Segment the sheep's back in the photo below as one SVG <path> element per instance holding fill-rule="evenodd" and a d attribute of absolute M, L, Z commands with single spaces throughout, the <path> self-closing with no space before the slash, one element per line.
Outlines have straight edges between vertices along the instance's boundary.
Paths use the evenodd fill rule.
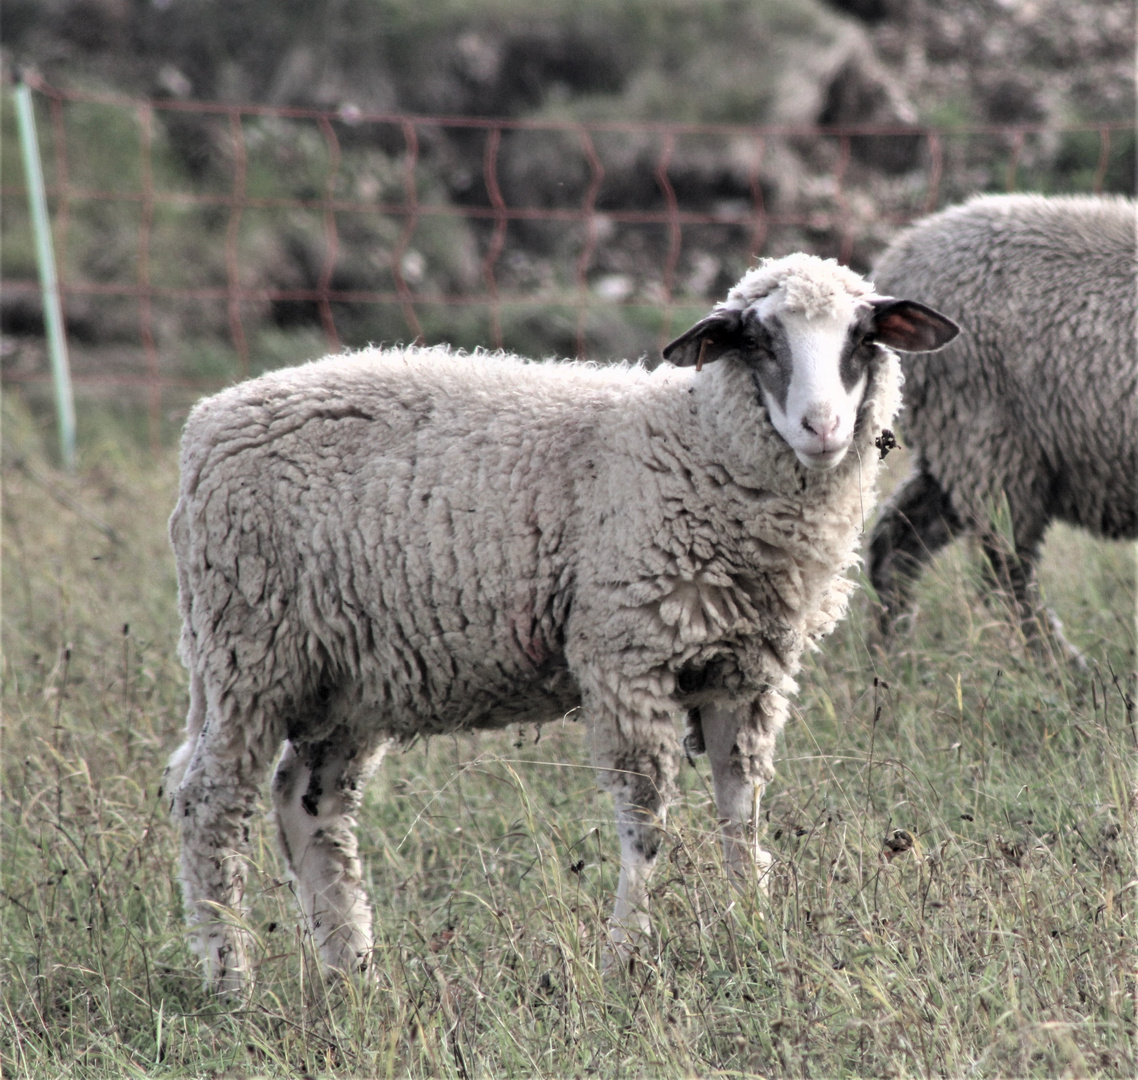
<path fill-rule="evenodd" d="M 981 198 L 936 215 L 903 234 L 882 256 L 874 273 L 877 289 L 927 303 L 961 323 L 963 334 L 939 353 L 904 356 L 905 386 L 904 432 L 964 514 L 982 518 L 1006 491 L 1018 534 L 1038 534 L 1053 516 L 1111 537 L 1138 534 L 1134 475 L 1138 472 L 1138 385 L 1135 238 L 1135 206 L 1129 199 L 1000 196 Z"/>
<path fill-rule="evenodd" d="M 320 362 L 245 383 L 204 402 L 191 416 L 184 438 L 182 492 L 172 531 L 183 589 L 183 608 L 201 664 L 219 686 L 257 680 L 256 693 L 274 692 L 299 715 L 331 694 L 333 709 L 375 712 L 396 734 L 503 723 L 566 711 L 577 699 L 563 656 L 563 627 L 572 595 L 575 469 L 569 466 L 632 374 L 578 370 L 566 376 L 549 367 L 433 351 L 427 354 L 369 354 Z"/>

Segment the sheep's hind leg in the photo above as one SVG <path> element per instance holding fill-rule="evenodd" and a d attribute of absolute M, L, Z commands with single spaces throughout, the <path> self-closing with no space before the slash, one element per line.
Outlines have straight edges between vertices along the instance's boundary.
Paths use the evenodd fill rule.
<path fill-rule="evenodd" d="M 986 561 L 984 573 L 990 591 L 1010 601 L 1026 644 L 1033 654 L 1043 661 L 1054 662 L 1057 654 L 1078 673 L 1087 669 L 1086 657 L 1065 637 L 1062 623 L 1056 614 L 1042 603 L 1036 573 L 1039 554 L 1039 538 L 1028 544 L 1017 543 L 1015 551 L 1011 551 L 1007 542 L 998 535 L 986 534 L 981 539 Z"/>
<path fill-rule="evenodd" d="M 258 791 L 277 740 L 249 717 L 222 719 L 206 707 L 202 681 L 195 676 L 192 681 L 188 740 L 172 757 L 169 775 L 178 784 L 172 795 L 171 814 L 182 835 L 180 874 L 187 920 L 192 929 L 194 949 L 203 956 L 207 986 L 221 993 L 241 994 L 249 977 L 248 934 L 242 924 L 250 818 L 254 815 Z"/>
<path fill-rule="evenodd" d="M 762 793 L 773 774 L 773 756 L 776 739 L 785 721 L 786 704 L 781 696 L 769 690 L 755 701 L 738 708 L 707 706 L 700 709 L 696 718 L 710 763 L 725 863 L 729 879 L 739 889 L 746 889 L 756 882 L 761 892 L 765 893 L 773 858 L 759 843 L 759 810 Z"/>
<path fill-rule="evenodd" d="M 280 844 L 295 884 L 302 912 L 326 969 L 343 975 L 367 970 L 372 946 L 372 914 L 363 886 L 355 822 L 365 783 L 380 762 L 389 743 L 362 744 L 341 729 L 326 740 L 314 743 L 288 743 L 272 782 L 272 794 Z"/>

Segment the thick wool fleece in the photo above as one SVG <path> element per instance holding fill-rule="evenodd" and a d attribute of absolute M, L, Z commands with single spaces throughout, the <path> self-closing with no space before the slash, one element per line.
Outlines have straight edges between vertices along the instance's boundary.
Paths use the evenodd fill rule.
<path fill-rule="evenodd" d="M 527 362 L 511 355 L 463 355 L 436 348 L 365 351 L 267 375 L 203 401 L 190 415 L 183 438 L 181 495 L 171 521 L 184 629 L 180 648 L 192 676 L 187 741 L 170 762 L 173 813 L 183 828 L 182 878 L 187 910 L 212 983 L 234 989 L 246 981 L 245 936 L 218 915 L 217 905 L 241 906 L 245 823 L 270 760 L 288 739 L 272 788 L 279 833 L 306 916 L 330 968 L 355 971 L 366 964 L 372 933 L 353 829 L 362 786 L 387 744 L 448 731 L 554 719 L 579 706 L 590 724 L 599 780 L 615 797 L 623 857 L 612 937 L 617 956 L 646 925 L 647 883 L 678 766 L 677 713 L 703 724 L 731 870 L 769 859 L 748 834 L 804 647 L 831 630 L 845 610 L 858 537 L 871 510 L 879 456 L 872 444 L 899 407 L 900 370 L 895 354 L 881 347 L 872 358 L 851 452 L 832 470 L 806 469 L 774 429 L 747 362 L 735 351 L 701 370 Z M 814 259 L 785 273 L 814 275 L 810 310 L 829 312 L 848 283 L 837 265 Z"/>
<path fill-rule="evenodd" d="M 929 304 L 960 323 L 964 332 L 940 353 L 902 358 L 906 381 L 905 406 L 901 421 L 904 438 L 917 452 L 915 475 L 930 476 L 963 526 L 984 528 L 1005 493 L 1018 549 L 1032 554 L 1052 519 L 1066 521 L 1108 538 L 1138 536 L 1138 275 L 1135 202 L 1121 197 L 984 196 L 926 219 L 900 237 L 880 258 L 873 277 L 880 290 L 902 289 L 907 297 Z"/>
<path fill-rule="evenodd" d="M 871 444 L 897 407 L 896 357 L 884 351 L 863 411 L 855 450 L 832 472 L 807 472 L 772 431 L 747 369 L 730 360 L 701 371 L 529 363 L 513 357 L 408 349 L 335 357 L 242 384 L 199 404 L 186 425 L 181 496 L 170 527 L 179 567 L 185 661 L 211 692 L 223 723 L 241 724 L 244 742 L 274 751 L 284 737 L 316 739 L 346 723 L 400 738 L 560 716 L 588 696 L 627 742 L 669 740 L 651 729 L 690 701 L 790 688 L 803 646 L 830 630 L 844 611 L 857 538 L 870 508 L 878 455 Z M 681 674 L 700 688 L 685 695 L 676 685 Z"/>
<path fill-rule="evenodd" d="M 776 260 L 768 259 L 747 271 L 717 309 L 742 310 L 757 300 L 781 288 L 780 309 L 800 313 L 809 318 L 840 318 L 847 312 L 849 298 L 867 299 L 877 294 L 874 286 L 855 272 L 831 260 L 826 261 L 826 274 L 820 275 L 817 270 L 819 262 L 817 257 L 802 253 L 795 253 Z"/>

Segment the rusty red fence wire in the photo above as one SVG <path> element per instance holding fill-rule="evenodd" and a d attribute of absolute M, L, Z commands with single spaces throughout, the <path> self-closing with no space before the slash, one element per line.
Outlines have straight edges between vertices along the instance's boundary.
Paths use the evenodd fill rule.
<path fill-rule="evenodd" d="M 648 225 L 663 231 L 648 299 L 658 313 L 660 344 L 666 338 L 674 306 L 694 301 L 676 292 L 687 233 L 696 228 L 728 228 L 737 261 L 768 253 L 774 233 L 811 238 L 848 263 L 871 223 L 880 235 L 976 188 L 966 155 L 947 151 L 953 140 L 984 139 L 1004 158 L 999 187 L 1016 189 L 1028 142 L 1071 134 L 1098 139 L 1097 163 L 1086 187 L 1101 191 L 1112 159 L 1112 135 L 1133 125 L 1109 123 L 1055 130 L 1033 125 L 940 129 L 873 125 L 837 129 L 653 122 L 498 119 L 463 116 L 419 116 L 169 100 L 141 100 L 66 90 L 42 84 L 34 87 L 50 123 L 50 197 L 57 251 L 68 252 L 76 205 L 136 204 L 138 237 L 131 280 L 105 280 L 62 259 L 60 287 L 65 307 L 81 298 L 125 298 L 137 300 L 137 338 L 144 361 L 135 371 L 78 371 L 76 388 L 115 385 L 144 392 L 152 441 L 156 440 L 164 398 L 171 389 L 209 389 L 211 381 L 168 370 L 160 360 L 159 308 L 172 300 L 222 303 L 238 376 L 250 372 L 249 304 L 313 304 L 329 350 L 366 343 L 343 340 L 336 312 L 343 305 L 391 305 L 401 313 L 404 340 L 425 338 L 424 313 L 430 308 L 480 307 L 487 315 L 486 348 L 504 346 L 502 313 L 506 306 L 568 309 L 575 313 L 576 353 L 586 354 L 588 318 L 599 308 L 644 303 L 644 298 L 606 297 L 593 287 L 604 230 Z M 320 215 L 320 265 L 304 288 L 249 283 L 241 252 L 243 217 L 252 212 Z M 224 215 L 224 283 L 178 285 L 153 280 L 156 216 L 163 207 L 195 208 Z M 250 124 L 266 120 L 296 122 L 318 131 L 325 159 L 323 190 L 261 196 L 249 190 Z M 521 133 L 555 137 L 575 143 L 583 169 L 572 200 L 539 204 L 502 189 L 503 143 Z M 225 123 L 227 190 L 215 178 L 197 190 L 182 190 L 159 179 L 154 150 L 157 123 L 190 118 Z M 82 106 L 107 107 L 130 119 L 137 134 L 137 162 L 122 167 L 137 171 L 137 183 L 95 187 L 85 182 L 67 112 Z M 478 275 L 463 288 L 418 288 L 407 262 L 415 236 L 426 219 L 465 220 L 482 231 Z M 505 283 L 502 261 L 511 227 L 533 223 L 580 231 L 579 250 L 560 267 L 562 286 L 527 289 Z M 687 139 L 745 148 L 741 198 L 708 206 L 706 191 L 692 201 L 676 188 L 677 142 Z M 401 197 L 352 198 L 341 182 L 345 140 L 379 128 L 397 135 Z M 388 218 L 399 223 L 384 260 L 389 285 L 377 289 L 337 285 L 343 218 L 360 215 Z M 469 182 L 476 195 L 465 199 L 425 198 L 421 188 L 424 147 L 472 136 L 482 137 L 481 175 Z M 768 206 L 768 158 L 788 145 L 811 140 L 829 145 L 812 178 L 822 195 L 811 198 L 785 197 Z M 627 199 L 603 206 L 602 193 L 611 174 L 598 140 L 652 145 L 649 171 L 655 186 L 639 206 Z M 865 169 L 856 177 L 858 140 L 904 139 L 918 147 L 905 178 L 886 185 Z M 34 296 L 37 286 L 32 275 L 0 281 L 6 293 Z M 10 381 L 37 382 L 46 372 L 5 373 Z M 4 200 L 24 197 L 19 185 L 4 185 Z"/>

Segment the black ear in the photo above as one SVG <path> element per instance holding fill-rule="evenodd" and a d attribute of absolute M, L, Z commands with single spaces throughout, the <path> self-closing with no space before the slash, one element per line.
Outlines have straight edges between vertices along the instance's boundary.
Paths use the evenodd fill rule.
<path fill-rule="evenodd" d="M 741 333 L 742 321 L 740 312 L 731 310 L 714 312 L 696 324 L 685 333 L 664 347 L 662 354 L 665 359 L 680 367 L 695 366 L 699 368 L 718 359 L 726 352 L 740 347 L 742 343 Z"/>
<path fill-rule="evenodd" d="M 959 334 L 960 328 L 956 323 L 929 307 L 918 302 L 888 298 L 872 301 L 875 309 L 873 337 L 888 347 L 907 352 L 925 352 L 934 351 L 944 346 Z"/>

